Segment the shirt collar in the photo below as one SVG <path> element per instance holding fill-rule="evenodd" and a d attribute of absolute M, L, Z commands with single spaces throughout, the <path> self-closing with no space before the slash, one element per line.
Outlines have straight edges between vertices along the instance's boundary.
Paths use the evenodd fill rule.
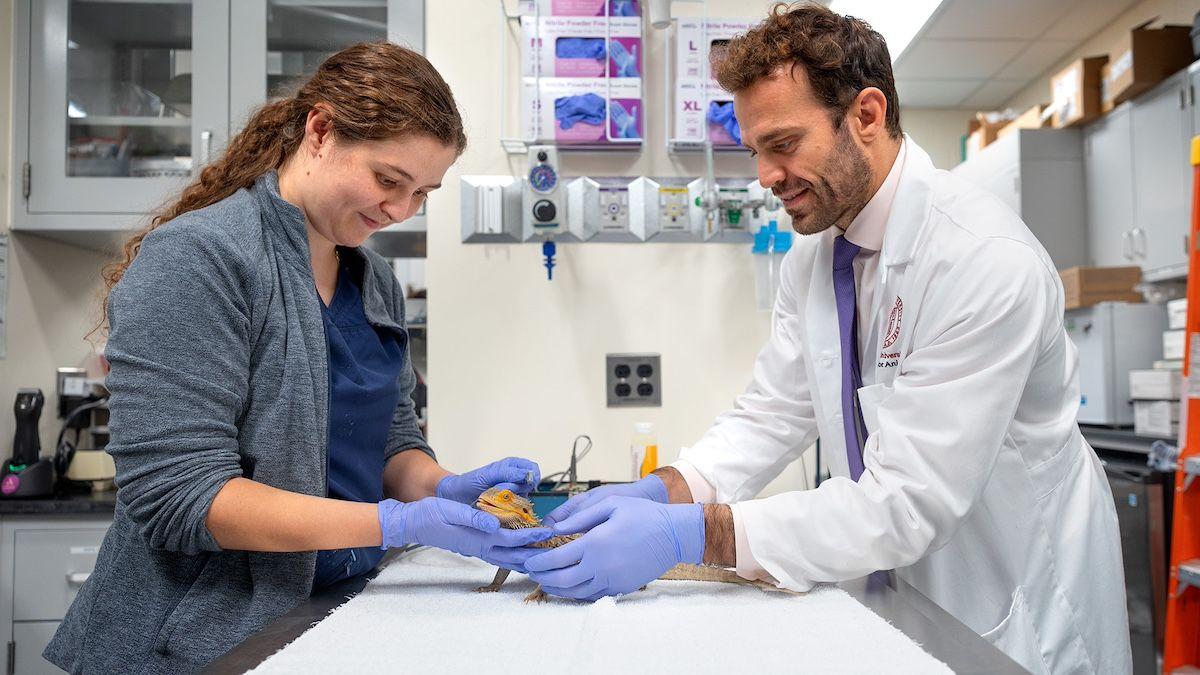
<path fill-rule="evenodd" d="M 906 156 L 907 140 L 903 140 L 900 149 L 885 179 L 878 190 L 846 229 L 845 236 L 848 241 L 870 251 L 881 251 L 887 223 L 898 187 Z"/>

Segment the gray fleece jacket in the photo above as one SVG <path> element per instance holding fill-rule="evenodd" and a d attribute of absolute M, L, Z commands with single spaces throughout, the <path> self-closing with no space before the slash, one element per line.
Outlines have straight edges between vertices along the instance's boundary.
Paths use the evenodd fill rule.
<path fill-rule="evenodd" d="M 155 673 L 196 671 L 310 595 L 316 553 L 261 553 L 222 550 L 204 523 L 215 495 L 230 478 L 241 476 L 289 491 L 325 497 L 329 386 L 326 339 L 312 271 L 303 212 L 280 197 L 276 173 L 263 175 L 254 186 L 206 208 L 183 215 L 151 232 L 109 301 L 111 331 L 105 354 L 110 363 L 110 453 L 117 464 L 118 505 L 95 567 L 43 656 L 74 673 Z M 407 347 L 402 290 L 385 261 L 372 251 L 357 249 L 364 258 L 363 305 L 369 322 L 398 332 Z M 384 451 L 387 458 L 410 448 L 432 453 L 419 431 L 410 395 L 415 379 L 408 362 L 401 373 L 401 394 Z"/>

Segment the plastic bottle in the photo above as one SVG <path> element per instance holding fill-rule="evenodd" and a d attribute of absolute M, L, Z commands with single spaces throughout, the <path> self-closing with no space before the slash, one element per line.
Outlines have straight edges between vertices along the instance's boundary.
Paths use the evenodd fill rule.
<path fill-rule="evenodd" d="M 657 442 L 653 423 L 645 422 L 635 423 L 635 432 L 631 444 L 633 479 L 636 480 L 644 477 L 656 469 L 658 465 L 657 452 Z"/>

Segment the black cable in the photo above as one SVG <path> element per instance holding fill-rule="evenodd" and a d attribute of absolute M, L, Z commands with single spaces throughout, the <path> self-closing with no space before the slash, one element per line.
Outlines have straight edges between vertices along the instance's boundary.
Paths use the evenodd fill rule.
<path fill-rule="evenodd" d="M 74 445 L 65 439 L 65 434 L 77 417 L 84 413 L 104 406 L 108 400 L 108 395 L 93 399 L 78 406 L 67 414 L 57 438 L 54 460 L 55 471 L 59 478 L 64 478 L 76 451 L 76 445 L 80 443 L 81 430 L 76 430 L 76 440 Z"/>
<path fill-rule="evenodd" d="M 547 480 L 557 477 L 558 479 L 551 488 L 551 491 L 557 490 L 562 484 L 564 476 L 569 477 L 569 484 L 574 485 L 577 481 L 577 464 L 589 453 L 593 446 L 593 442 L 591 438 L 585 434 L 581 434 L 574 439 L 572 446 L 570 463 L 567 470 L 546 476 L 543 480 Z M 580 439 L 586 441 L 586 445 L 581 452 L 578 452 L 579 444 Z"/>

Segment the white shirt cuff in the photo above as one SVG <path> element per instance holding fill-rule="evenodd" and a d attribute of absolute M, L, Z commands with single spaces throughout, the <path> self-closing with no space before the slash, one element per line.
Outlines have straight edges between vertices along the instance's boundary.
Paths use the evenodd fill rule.
<path fill-rule="evenodd" d="M 686 482 L 694 503 L 716 503 L 716 490 L 695 468 L 692 464 L 684 460 L 678 460 L 669 465 L 678 471 Z"/>
<path fill-rule="evenodd" d="M 735 570 L 739 577 L 750 580 L 760 580 L 777 586 L 779 582 L 763 568 L 754 557 L 751 551 L 743 517 L 738 504 L 730 504 L 734 523 L 735 545 Z"/>

